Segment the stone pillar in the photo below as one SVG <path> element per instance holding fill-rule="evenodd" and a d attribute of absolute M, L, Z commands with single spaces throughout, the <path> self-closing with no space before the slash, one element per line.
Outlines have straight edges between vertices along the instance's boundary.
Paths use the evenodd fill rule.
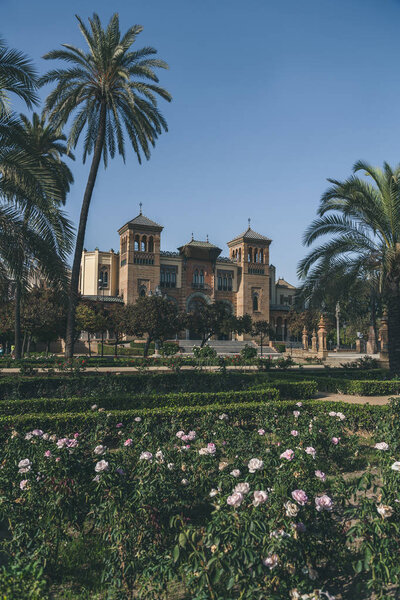
<path fill-rule="evenodd" d="M 325 323 L 323 315 L 321 315 L 321 316 L 318 327 L 318 356 L 321 358 L 326 358 L 327 354 L 327 340 L 326 342 L 327 333 L 325 325 Z"/>
<path fill-rule="evenodd" d="M 375 354 L 377 351 L 376 339 L 374 327 L 371 325 L 369 328 L 368 339 L 366 349 L 367 354 Z"/>
<path fill-rule="evenodd" d="M 317 337 L 315 329 L 314 328 L 312 335 L 312 352 L 317 352 Z"/>
<path fill-rule="evenodd" d="M 356 353 L 360 354 L 361 352 L 361 340 L 357 338 L 355 343 Z"/>
<path fill-rule="evenodd" d="M 308 333 L 306 327 L 304 326 L 302 334 L 302 341 L 303 349 L 307 351 L 308 349 Z"/>

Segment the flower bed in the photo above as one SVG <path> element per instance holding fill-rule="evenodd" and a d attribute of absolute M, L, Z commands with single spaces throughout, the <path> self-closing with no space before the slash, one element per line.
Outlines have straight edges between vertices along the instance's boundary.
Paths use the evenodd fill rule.
<path fill-rule="evenodd" d="M 9 537 L 1 542 L 10 563 L 24 568 L 28 563 L 41 565 L 49 582 L 62 578 L 65 586 L 71 578 L 76 589 L 83 590 L 82 573 L 94 569 L 98 575 L 91 583 L 93 595 L 107 589 L 107 598 L 166 598 L 176 583 L 175 598 L 254 599 L 331 597 L 341 591 L 343 582 L 353 586 L 353 597 L 363 598 L 369 589 L 383 594 L 388 585 L 399 585 L 400 567 L 397 558 L 400 512 L 398 497 L 400 471 L 399 438 L 399 401 L 393 401 L 368 444 L 349 431 L 349 424 L 354 422 L 355 407 L 330 402 L 249 404 L 224 408 L 164 409 L 164 419 L 157 410 L 137 412 L 135 417 L 124 412 L 91 411 L 88 420 L 59 433 L 57 415 L 46 418 L 37 414 L 35 428 L 27 433 L 27 416 L 13 419 L 18 431 L 9 432 L 2 449 L 2 467 L 0 471 L 0 512 L 9 524 Z M 359 468 L 360 453 L 367 451 L 375 470 L 349 480 L 347 473 Z"/>

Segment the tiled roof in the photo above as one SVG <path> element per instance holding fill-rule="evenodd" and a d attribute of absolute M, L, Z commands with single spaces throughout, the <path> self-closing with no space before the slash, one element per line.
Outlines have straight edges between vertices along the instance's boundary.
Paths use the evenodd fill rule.
<path fill-rule="evenodd" d="M 232 259 L 228 257 L 224 257 L 220 256 L 219 258 L 218 256 L 217 262 L 221 262 L 230 263 L 234 264 L 236 262 L 232 260 Z"/>
<path fill-rule="evenodd" d="M 233 239 L 230 243 L 242 239 L 252 241 L 267 241 L 271 242 L 272 240 L 271 239 L 256 232 L 249 227 L 248 228 L 245 232 L 244 232 L 238 236 Z"/>
<path fill-rule="evenodd" d="M 155 222 L 147 218 L 147 217 L 140 213 L 140 214 L 130 221 L 129 222 L 130 224 L 134 224 L 134 225 L 151 227 L 162 228 L 162 226 Z"/>
<path fill-rule="evenodd" d="M 169 257 L 178 257 L 180 256 L 179 252 L 173 251 L 160 251 L 160 256 Z"/>
<path fill-rule="evenodd" d="M 279 278 L 277 282 L 276 281 L 276 285 L 281 287 L 285 287 L 289 289 L 296 289 L 296 287 L 286 281 L 282 278 Z"/>
<path fill-rule="evenodd" d="M 207 248 L 211 249 L 212 248 L 221 250 L 217 247 L 217 246 L 207 241 L 203 241 L 197 240 L 192 239 L 189 243 L 185 244 L 185 246 L 198 247 Z"/>

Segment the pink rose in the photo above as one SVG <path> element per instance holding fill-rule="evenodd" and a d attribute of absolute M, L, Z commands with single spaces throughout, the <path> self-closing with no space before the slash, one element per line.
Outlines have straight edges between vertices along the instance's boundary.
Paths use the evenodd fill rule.
<path fill-rule="evenodd" d="M 265 435 L 265 430 L 263 429 L 259 429 L 258 432 L 259 435 L 261 436 Z"/>
<path fill-rule="evenodd" d="M 279 562 L 279 558 L 277 554 L 272 554 L 262 561 L 264 565 L 265 566 L 269 568 L 271 570 L 277 566 Z"/>
<path fill-rule="evenodd" d="M 314 458 L 315 458 L 316 454 L 316 450 L 312 447 L 307 447 L 305 450 L 306 453 L 310 455 Z"/>
<path fill-rule="evenodd" d="M 317 511 L 321 512 L 322 511 L 331 511 L 333 507 L 333 503 L 332 499 L 328 496 L 324 494 L 324 495 L 315 498 L 315 502 Z"/>
<path fill-rule="evenodd" d="M 227 504 L 234 507 L 235 508 L 239 506 L 242 502 L 244 498 L 243 494 L 239 492 L 235 492 L 227 498 Z"/>
<path fill-rule="evenodd" d="M 288 449 L 280 455 L 280 458 L 283 459 L 283 458 L 289 461 L 291 461 L 294 457 L 294 452 L 292 449 Z"/>
<path fill-rule="evenodd" d="M 292 492 L 292 497 L 299 505 L 303 506 L 307 503 L 308 499 L 306 493 L 302 490 L 297 489 Z"/>
<path fill-rule="evenodd" d="M 124 443 L 124 446 L 131 446 L 133 444 L 133 440 L 131 438 L 127 439 Z"/>
<path fill-rule="evenodd" d="M 300 415 L 301 414 L 300 411 L 296 410 L 292 412 L 294 413 L 293 414 L 295 418 L 298 418 Z"/>
<path fill-rule="evenodd" d="M 116 426 L 116 428 L 120 428 L 124 426 L 123 425 L 122 423 L 118 423 Z"/>
<path fill-rule="evenodd" d="M 48 451 L 45 451 L 44 455 L 46 458 L 50 458 L 51 456 L 52 455 L 50 450 L 46 450 Z"/>
<path fill-rule="evenodd" d="M 322 481 L 325 482 L 326 478 L 326 477 L 325 473 L 320 470 L 316 470 L 315 472 L 315 476 Z"/>
<path fill-rule="evenodd" d="M 333 437 L 332 436 L 331 442 L 335 445 L 337 445 L 339 443 L 340 439 L 341 438 Z"/>

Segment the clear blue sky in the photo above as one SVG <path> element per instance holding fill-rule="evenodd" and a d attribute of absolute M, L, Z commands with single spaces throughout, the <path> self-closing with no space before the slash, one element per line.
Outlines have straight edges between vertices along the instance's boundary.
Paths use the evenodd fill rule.
<path fill-rule="evenodd" d="M 161 73 L 161 83 L 174 95 L 172 104 L 162 103 L 162 110 L 169 124 L 169 133 L 161 136 L 150 161 L 140 167 L 131 152 L 125 166 L 119 157 L 98 178 L 90 212 L 85 247 L 118 248 L 117 228 L 136 215 L 141 200 L 144 214 L 164 225 L 162 249 L 172 250 L 190 239 L 192 230 L 196 239 L 209 238 L 227 253 L 226 242 L 246 228 L 249 216 L 254 229 L 272 238 L 271 259 L 279 274 L 295 284 L 297 261 L 303 256 L 302 233 L 313 217 L 328 177 L 343 178 L 349 175 L 354 161 L 362 158 L 380 166 L 384 160 L 397 164 L 400 160 L 400 36 L 400 0 L 154 0 L 118 1 L 0 0 L 1 17 L 0 32 L 10 45 L 29 53 L 41 73 L 54 64 L 40 59 L 43 54 L 64 42 L 84 46 L 74 15 L 86 18 L 95 10 L 106 23 L 114 10 L 119 12 L 122 30 L 137 22 L 145 27 L 136 46 L 153 45 L 159 50 L 159 56 L 168 62 L 171 70 Z M 76 181 L 66 207 L 76 224 L 89 165 L 82 166 L 80 148 L 73 168 Z"/>

